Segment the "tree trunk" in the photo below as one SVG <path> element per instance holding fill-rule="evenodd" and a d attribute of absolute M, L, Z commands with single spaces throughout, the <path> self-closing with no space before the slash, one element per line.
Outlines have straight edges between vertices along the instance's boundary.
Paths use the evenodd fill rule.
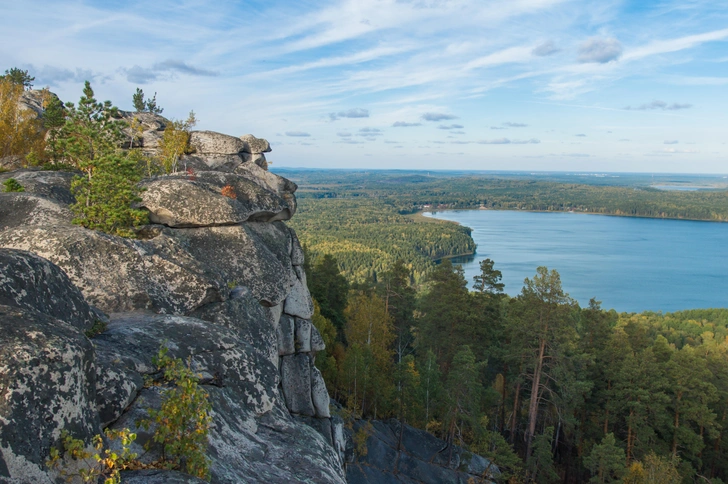
<path fill-rule="evenodd" d="M 517 423 L 517 417 L 519 400 L 520 390 L 520 382 L 518 382 L 515 389 L 514 398 L 514 404 L 511 422 L 510 444 L 513 444 L 515 440 L 515 436 Z"/>
<path fill-rule="evenodd" d="M 529 425 L 526 437 L 527 441 L 526 458 L 528 458 L 531 454 L 531 450 L 532 442 L 535 432 L 538 414 L 539 393 L 541 373 L 542 371 L 546 343 L 546 339 L 541 339 L 539 346 L 539 356 L 534 374 L 531 392 L 531 398 L 529 404 Z"/>
<path fill-rule="evenodd" d="M 632 420 L 634 414 L 634 410 L 630 408 L 630 414 L 628 422 L 627 450 L 626 455 L 626 460 L 628 467 L 631 461 L 633 439 Z"/>

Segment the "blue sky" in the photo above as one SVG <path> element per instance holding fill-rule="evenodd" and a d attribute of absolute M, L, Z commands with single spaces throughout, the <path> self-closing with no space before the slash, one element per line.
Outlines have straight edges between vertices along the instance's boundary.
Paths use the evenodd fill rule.
<path fill-rule="evenodd" d="M 269 140 L 274 150 L 268 158 L 278 167 L 299 167 L 728 173 L 728 2 L 721 0 L 644 1 L 489 0 L 197 1 L 130 1 L 0 0 L 0 68 L 29 68 L 39 86 L 47 85 L 65 101 L 77 101 L 84 80 L 90 79 L 99 99 L 108 99 L 123 109 L 131 109 L 131 96 L 137 86 L 156 96 L 167 117 L 183 119 L 192 108 L 200 121 L 198 127 L 236 135 L 251 133 Z"/>

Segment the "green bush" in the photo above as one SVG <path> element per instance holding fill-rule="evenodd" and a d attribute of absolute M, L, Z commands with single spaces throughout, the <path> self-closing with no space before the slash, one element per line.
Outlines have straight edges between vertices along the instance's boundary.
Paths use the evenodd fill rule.
<path fill-rule="evenodd" d="M 23 192 L 25 191 L 24 187 L 17 182 L 14 178 L 10 178 L 3 182 L 4 187 L 3 192 Z"/>
<path fill-rule="evenodd" d="M 159 410 L 149 409 L 150 418 L 141 423 L 146 430 L 155 427 L 153 442 L 162 445 L 162 459 L 155 466 L 163 468 L 180 470 L 194 476 L 209 480 L 210 476 L 210 460 L 206 455 L 211 418 L 209 414 L 211 406 L 208 400 L 208 395 L 199 385 L 199 377 L 180 359 L 173 359 L 167 355 L 168 348 L 162 347 L 153 362 L 163 372 L 165 383 L 173 385 L 163 391 L 162 404 Z"/>

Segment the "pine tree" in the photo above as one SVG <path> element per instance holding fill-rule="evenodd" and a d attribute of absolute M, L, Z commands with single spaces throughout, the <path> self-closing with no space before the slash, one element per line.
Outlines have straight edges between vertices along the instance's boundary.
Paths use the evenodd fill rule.
<path fill-rule="evenodd" d="M 559 361 L 559 357 L 566 356 L 560 347 L 564 343 L 576 340 L 576 333 L 570 317 L 575 303 L 562 289 L 559 273 L 554 270 L 550 271 L 544 266 L 537 268 L 537 275 L 532 279 L 525 279 L 522 291 L 514 305 L 515 313 L 510 330 L 514 353 L 521 356 L 531 382 L 528 416 L 529 423 L 526 432 L 526 457 L 530 455 L 539 414 L 539 409 L 544 393 L 543 389 L 549 382 L 549 378 Z"/>
<path fill-rule="evenodd" d="M 29 75 L 28 70 L 23 70 L 14 67 L 10 69 L 5 71 L 5 75 L 0 77 L 2 79 L 6 80 L 23 88 L 28 90 L 32 89 L 32 83 L 35 79 L 35 77 Z"/>
<path fill-rule="evenodd" d="M 349 288 L 349 284 L 339 270 L 337 262 L 333 256 L 326 254 L 312 267 L 310 275 L 307 282 L 313 298 L 317 300 L 320 306 L 322 315 L 329 320 L 342 332 L 345 321 L 344 311 L 347 305 L 347 300 Z"/>
<path fill-rule="evenodd" d="M 486 258 L 480 262 L 480 266 L 481 274 L 474 276 L 473 290 L 478 292 L 492 294 L 499 294 L 503 292 L 504 284 L 500 282 L 502 278 L 502 272 L 494 269 L 494 261 L 488 258 Z"/>
<path fill-rule="evenodd" d="M 542 434 L 535 436 L 533 443 L 533 453 L 528 457 L 527 462 L 529 473 L 532 481 L 541 484 L 547 484 L 557 482 L 559 478 L 554 466 L 552 445 L 554 433 L 554 427 L 551 426 L 546 428 Z"/>
<path fill-rule="evenodd" d="M 479 374 L 483 364 L 477 364 L 470 346 L 465 345 L 459 348 L 453 359 L 451 368 L 447 378 L 446 388 L 447 400 L 447 411 L 444 424 L 447 429 L 447 439 L 452 445 L 457 435 L 459 445 L 463 445 L 463 433 L 467 431 L 471 432 L 478 427 L 481 418 L 480 405 L 483 394 L 483 388 L 479 378 Z"/>
<path fill-rule="evenodd" d="M 624 450 L 616 445 L 616 441 L 613 433 L 609 433 L 602 439 L 601 443 L 594 446 L 591 452 L 584 460 L 584 465 L 589 469 L 592 474 L 591 483 L 600 484 L 619 482 L 625 469 L 625 454 Z"/>
<path fill-rule="evenodd" d="M 136 112 L 144 112 L 146 109 L 146 103 L 145 103 L 143 90 L 137 87 L 135 92 L 132 98 L 133 106 Z"/>
<path fill-rule="evenodd" d="M 108 101 L 101 103 L 96 101 L 90 84 L 87 80 L 77 108 L 72 103 L 67 103 L 67 114 L 64 125 L 60 127 L 52 140 L 52 152 L 61 158 L 59 162 L 69 164 L 84 174 L 73 181 L 71 189 L 77 201 L 71 208 L 77 215 L 73 222 L 89 228 L 123 236 L 132 236 L 131 226 L 146 223 L 147 217 L 144 211 L 133 209 L 131 205 L 140 199 L 137 184 L 141 178 L 136 162 L 127 153 L 119 148 L 124 137 L 122 130 L 126 123 L 115 119 L 117 109 Z"/>

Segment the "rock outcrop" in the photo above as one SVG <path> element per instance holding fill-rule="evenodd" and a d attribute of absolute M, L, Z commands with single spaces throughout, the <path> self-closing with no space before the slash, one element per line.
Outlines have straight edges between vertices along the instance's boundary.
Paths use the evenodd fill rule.
<path fill-rule="evenodd" d="M 138 239 L 125 239 L 71 225 L 71 173 L 34 171 L 5 173 L 22 183 L 26 192 L 1 195 L 0 211 L 0 483 L 46 482 L 57 478 L 46 466 L 51 446 L 58 445 L 62 430 L 87 443 L 105 428 L 130 428 L 139 435 L 134 448 L 148 462 L 160 456 L 155 450 L 140 452 L 153 435 L 138 422 L 161 404 L 160 388 L 144 384 L 158 371 L 152 360 L 163 344 L 172 357 L 184 359 L 198 375 L 213 407 L 209 440 L 212 483 L 345 482 L 344 459 L 345 437 L 341 420 L 331 415 L 325 383 L 313 364 L 315 355 L 325 345 L 312 323 L 313 307 L 302 266 L 303 253 L 295 233 L 282 222 L 295 214 L 295 184 L 268 171 L 264 153 L 271 151 L 267 141 L 248 135 L 238 138 L 205 131 L 192 133 L 191 146 L 196 152 L 184 158 L 194 170 L 145 180 L 141 206 L 149 211 L 152 224 L 137 231 Z M 133 113 L 141 120 L 143 135 L 129 144 L 153 153 L 167 123 L 160 115 Z M 174 471 L 147 470 L 124 473 L 123 483 L 200 482 Z"/>
<path fill-rule="evenodd" d="M 367 432 L 369 435 L 366 441 L 366 456 L 356 456 L 353 451 L 348 453 L 347 482 L 351 484 L 394 484 L 401 483 L 444 484 L 467 484 L 488 483 L 500 475 L 498 468 L 489 460 L 443 441 L 424 431 L 416 429 L 393 419 L 388 421 L 355 422 L 350 432 Z"/>

